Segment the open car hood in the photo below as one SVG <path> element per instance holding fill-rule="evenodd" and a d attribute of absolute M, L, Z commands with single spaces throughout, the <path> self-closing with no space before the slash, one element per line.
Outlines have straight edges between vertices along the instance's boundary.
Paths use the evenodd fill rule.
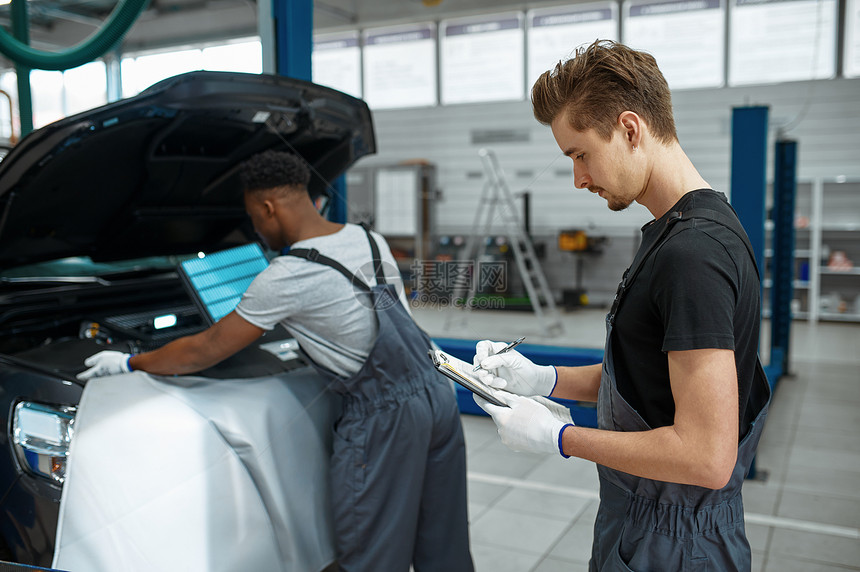
<path fill-rule="evenodd" d="M 28 134 L 0 163 L 0 268 L 74 256 L 87 256 L 102 261 L 207 251 L 247 241 L 250 224 L 245 215 L 237 165 L 250 156 L 267 149 L 299 152 L 310 164 L 313 172 L 309 188 L 312 197 L 328 193 L 329 183 L 359 158 L 376 150 L 370 111 L 363 101 L 326 87 L 299 80 L 279 76 L 203 71 L 184 74 L 159 82 L 139 95 L 61 120 Z"/>

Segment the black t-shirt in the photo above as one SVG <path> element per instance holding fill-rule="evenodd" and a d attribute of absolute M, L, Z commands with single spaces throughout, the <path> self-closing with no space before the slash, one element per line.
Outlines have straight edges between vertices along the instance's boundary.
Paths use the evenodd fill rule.
<path fill-rule="evenodd" d="M 651 253 L 617 310 L 613 335 L 613 355 L 619 392 L 652 428 L 673 425 L 675 409 L 669 378 L 667 352 L 698 349 L 732 349 L 735 353 L 739 387 L 739 434 L 744 435 L 751 421 L 747 402 L 755 373 L 758 347 L 760 315 L 760 286 L 754 263 L 745 245 L 733 231 L 713 221 L 696 218 L 677 222 L 664 242 Z M 711 190 L 697 190 L 685 194 L 665 216 L 642 227 L 643 239 L 637 257 L 641 257 L 658 237 L 671 213 L 696 208 L 706 208 L 736 216 L 722 194 Z"/>

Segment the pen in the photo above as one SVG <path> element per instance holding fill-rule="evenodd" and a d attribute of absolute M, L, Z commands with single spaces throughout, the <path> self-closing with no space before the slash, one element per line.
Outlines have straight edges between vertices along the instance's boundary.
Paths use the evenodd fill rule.
<path fill-rule="evenodd" d="M 503 348 L 498 352 L 492 355 L 498 355 L 506 352 L 514 348 L 520 344 L 525 340 L 525 335 L 509 343 Z M 480 364 L 479 364 L 473 368 L 473 372 L 477 371 L 482 368 Z"/>

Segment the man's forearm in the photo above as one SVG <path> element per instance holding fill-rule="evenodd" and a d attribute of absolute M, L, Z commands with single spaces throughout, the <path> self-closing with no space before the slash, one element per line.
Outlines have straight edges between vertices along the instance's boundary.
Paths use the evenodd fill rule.
<path fill-rule="evenodd" d="M 695 485 L 715 489 L 722 488 L 729 481 L 736 459 L 723 458 L 713 452 L 719 449 L 712 443 L 703 442 L 700 435 L 687 437 L 673 426 L 638 432 L 620 432 L 570 426 L 565 429 L 562 439 L 564 454 L 589 460 L 604 466 L 637 476 L 655 480 Z"/>
<path fill-rule="evenodd" d="M 555 388 L 551 397 L 581 401 L 597 401 L 598 392 L 602 368 L 602 363 L 588 366 L 570 367 L 555 367 L 558 374 L 558 380 Z"/>
<path fill-rule="evenodd" d="M 140 370 L 159 375 L 180 375 L 198 372 L 217 363 L 208 357 L 205 351 L 201 351 L 201 345 L 196 336 L 188 336 L 176 340 L 156 350 L 136 355 L 129 360 L 129 365 L 135 370 Z"/>
<path fill-rule="evenodd" d="M 209 328 L 197 334 L 178 339 L 154 351 L 131 357 L 129 364 L 133 368 L 156 374 L 167 375 L 180 375 L 198 372 L 213 366 L 244 348 L 262 335 L 264 330 L 250 323 L 233 311 Z"/>

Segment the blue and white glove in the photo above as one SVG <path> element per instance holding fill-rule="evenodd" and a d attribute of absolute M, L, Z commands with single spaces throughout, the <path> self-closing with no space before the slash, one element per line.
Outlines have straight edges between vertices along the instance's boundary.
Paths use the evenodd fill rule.
<path fill-rule="evenodd" d="M 76 375 L 79 380 L 85 381 L 95 377 L 115 375 L 132 371 L 129 361 L 131 354 L 119 352 L 119 351 L 106 350 L 96 353 L 85 360 L 84 365 L 90 368 Z"/>
<path fill-rule="evenodd" d="M 535 399 L 502 392 L 497 392 L 496 396 L 510 407 L 504 407 L 493 405 L 477 395 L 473 396 L 476 403 L 493 418 L 503 444 L 515 451 L 554 454 L 560 454 L 566 458 L 570 456 L 564 454 L 562 446 L 562 434 L 567 427 L 574 425 L 568 409 L 553 402 L 540 398 Z"/>
<path fill-rule="evenodd" d="M 554 366 L 543 366 L 535 364 L 516 350 L 512 350 L 502 354 L 495 354 L 507 345 L 503 342 L 496 342 L 484 340 L 477 343 L 476 348 L 476 354 L 473 360 L 474 366 L 480 364 L 482 368 L 475 373 L 482 382 L 491 387 L 520 395 L 531 396 L 535 395 L 546 396 L 550 395 L 554 389 L 557 381 L 557 372 Z"/>

